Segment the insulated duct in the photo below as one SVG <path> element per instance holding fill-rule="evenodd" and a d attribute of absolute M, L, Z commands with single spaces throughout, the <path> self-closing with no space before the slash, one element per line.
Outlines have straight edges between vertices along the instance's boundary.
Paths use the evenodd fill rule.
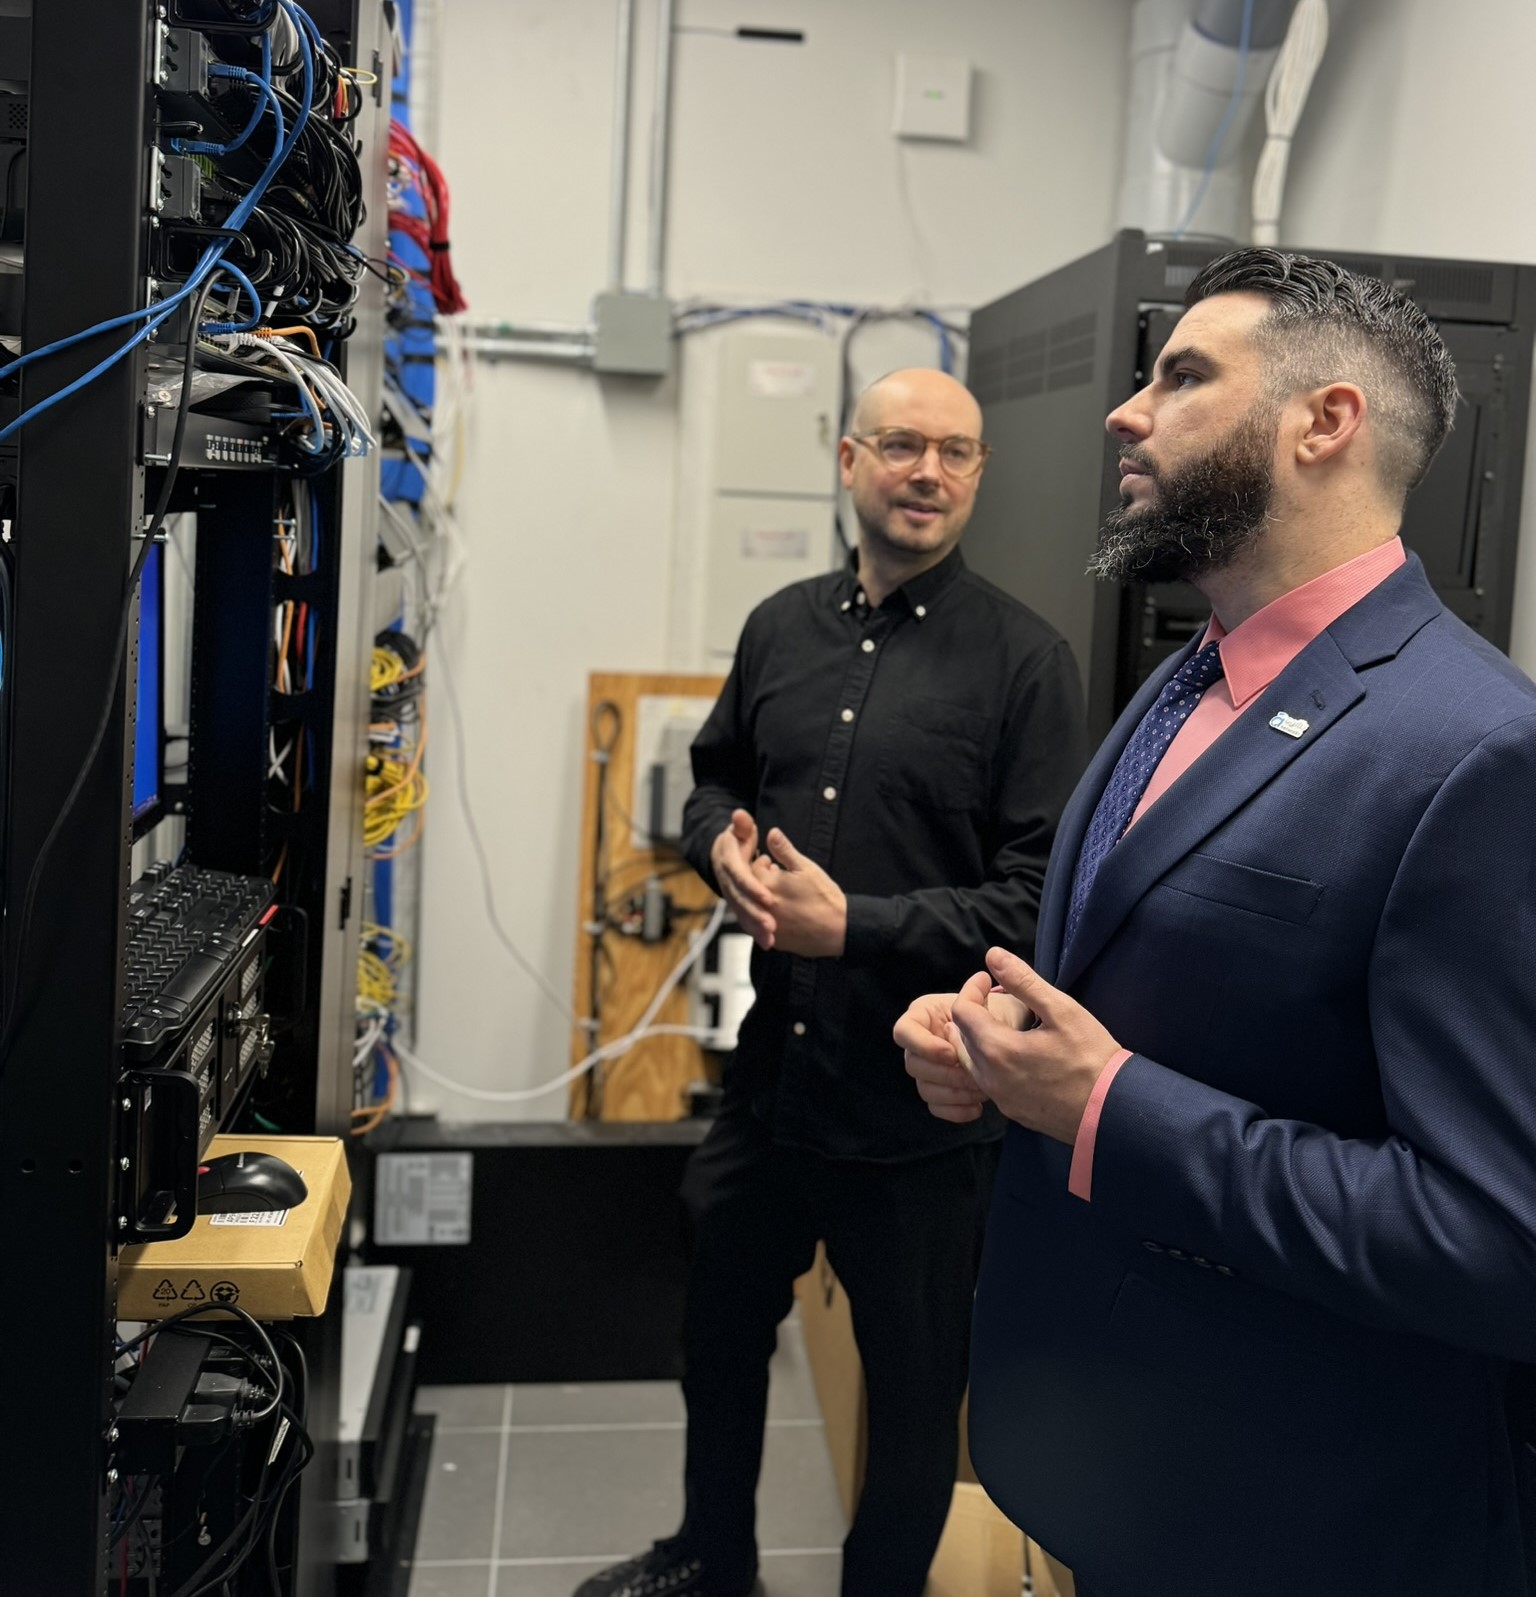
<path fill-rule="evenodd" d="M 1154 235 L 1234 240 L 1247 237 L 1249 226 L 1249 161 L 1253 120 L 1286 33 L 1297 0 L 1137 0 L 1132 23 L 1132 76 L 1118 225 Z"/>

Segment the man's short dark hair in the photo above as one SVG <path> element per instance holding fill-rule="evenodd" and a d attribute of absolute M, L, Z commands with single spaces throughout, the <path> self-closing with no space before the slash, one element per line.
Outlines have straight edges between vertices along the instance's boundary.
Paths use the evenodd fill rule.
<path fill-rule="evenodd" d="M 1454 422 L 1458 395 L 1454 366 L 1443 339 L 1418 304 L 1380 280 L 1348 272 L 1334 262 L 1266 248 L 1236 250 L 1206 265 L 1188 286 L 1186 307 L 1223 293 L 1255 293 L 1270 301 L 1270 311 L 1259 324 L 1254 337 L 1266 358 L 1276 399 L 1339 381 L 1356 383 L 1367 397 L 1383 484 L 1400 497 L 1418 485 Z"/>

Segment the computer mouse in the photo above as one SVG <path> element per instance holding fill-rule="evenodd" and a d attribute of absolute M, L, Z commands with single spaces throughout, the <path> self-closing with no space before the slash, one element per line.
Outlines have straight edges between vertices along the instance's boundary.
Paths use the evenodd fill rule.
<path fill-rule="evenodd" d="M 199 1213 L 218 1213 L 295 1208 L 307 1198 L 307 1189 L 298 1171 L 277 1156 L 255 1151 L 243 1151 L 217 1157 L 199 1166 L 197 1208 Z"/>

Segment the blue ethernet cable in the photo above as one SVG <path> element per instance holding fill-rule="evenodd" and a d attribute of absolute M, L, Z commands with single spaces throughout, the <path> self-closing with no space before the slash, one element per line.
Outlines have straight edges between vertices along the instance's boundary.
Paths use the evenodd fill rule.
<path fill-rule="evenodd" d="M 199 140 L 172 139 L 171 147 L 177 154 L 225 156 L 241 148 L 252 135 L 260 121 L 264 108 L 270 106 L 277 124 L 275 144 L 281 145 L 287 135 L 280 102 L 270 83 L 270 71 L 266 77 L 241 67 L 218 64 L 209 69 L 211 76 L 252 84 L 259 90 L 256 106 L 250 119 L 240 134 L 228 144 Z M 264 38 L 264 60 L 270 61 L 270 41 Z"/>
<path fill-rule="evenodd" d="M 0 431 L 0 443 L 10 437 L 29 421 L 79 392 L 121 359 L 133 348 L 149 339 L 177 308 L 175 300 L 166 303 L 160 313 L 127 344 L 118 349 L 72 382 L 25 411 Z M 253 319 L 243 324 L 211 324 L 205 331 L 248 331 L 260 324 L 264 308 L 258 293 L 244 273 L 226 261 L 219 260 L 212 269 L 230 275 L 250 298 L 253 306 Z M 189 336 L 195 336 L 195 330 L 189 330 Z"/>
<path fill-rule="evenodd" d="M 72 383 L 23 412 L 0 431 L 0 443 L 12 436 L 31 420 L 84 388 L 153 335 L 181 303 L 197 290 L 208 273 L 218 265 L 231 272 L 250 293 L 260 319 L 260 300 L 253 286 L 222 259 L 230 241 L 226 239 L 209 246 L 180 290 L 162 302 L 106 321 L 21 356 L 0 369 L 0 379 L 41 358 L 109 330 L 150 318 L 132 338 Z M 230 232 L 240 231 L 277 172 L 291 156 L 312 109 L 315 79 L 314 58 L 303 23 L 310 23 L 306 14 L 289 0 L 277 0 L 295 26 L 304 67 L 303 111 L 256 183 L 225 223 Z M 314 411 L 317 428 L 323 425 Z"/>

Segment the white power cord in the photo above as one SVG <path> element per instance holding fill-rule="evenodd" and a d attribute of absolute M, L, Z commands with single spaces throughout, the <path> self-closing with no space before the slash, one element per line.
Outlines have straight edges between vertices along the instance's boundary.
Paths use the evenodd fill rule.
<path fill-rule="evenodd" d="M 706 1028 L 652 1023 L 669 995 L 701 957 L 723 921 L 726 905 L 719 901 L 704 928 L 691 934 L 691 948 L 662 984 L 637 1023 L 627 1034 L 594 1050 L 570 1070 L 533 1088 L 510 1090 L 489 1090 L 461 1083 L 434 1070 L 396 1041 L 394 1049 L 407 1068 L 440 1086 L 480 1102 L 515 1103 L 531 1101 L 567 1086 L 600 1064 L 625 1054 L 640 1042 L 655 1036 L 687 1036 L 703 1042 L 714 1034 Z"/>
<path fill-rule="evenodd" d="M 1291 144 L 1328 41 L 1329 15 L 1326 0 L 1299 0 L 1266 88 L 1265 103 L 1267 137 L 1258 162 L 1252 196 L 1253 244 L 1273 246 L 1279 242 L 1279 224 Z"/>

